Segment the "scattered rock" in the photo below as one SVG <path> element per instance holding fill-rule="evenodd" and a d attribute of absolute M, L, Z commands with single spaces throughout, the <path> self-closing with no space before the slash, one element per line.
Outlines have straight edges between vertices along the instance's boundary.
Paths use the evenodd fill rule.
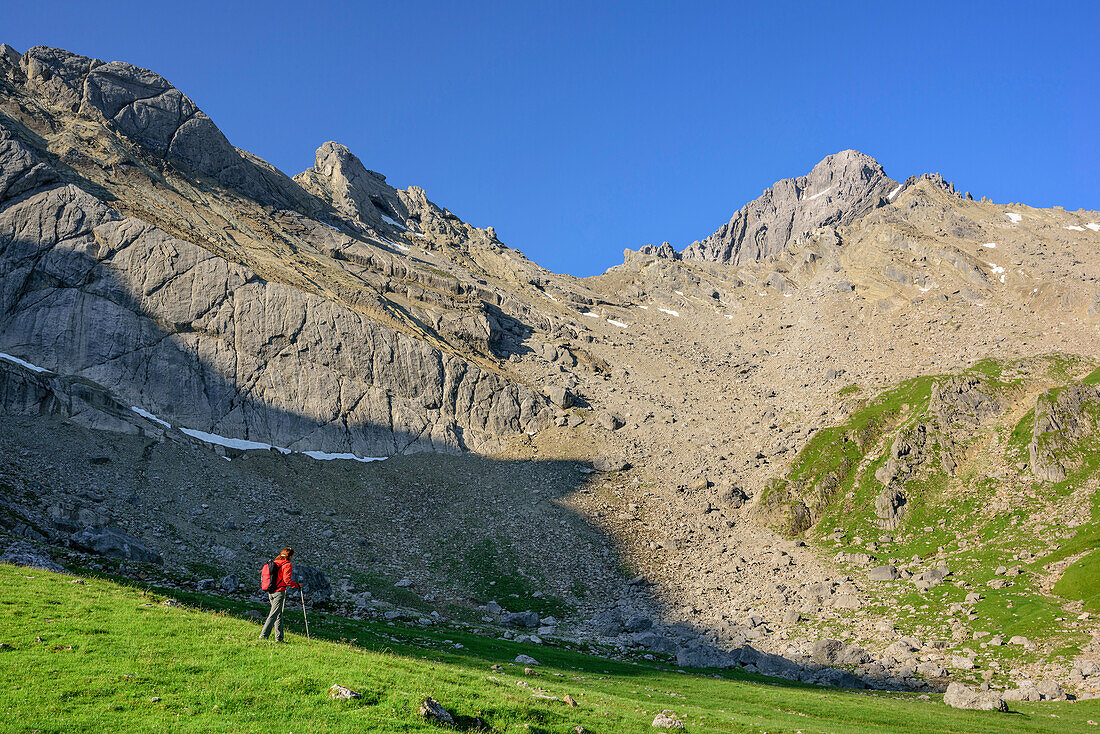
<path fill-rule="evenodd" d="M 0 562 L 21 566 L 40 569 L 58 573 L 67 573 L 63 567 L 50 559 L 48 555 L 37 551 L 28 541 L 16 541 L 8 546 L 0 557 Z"/>
<path fill-rule="evenodd" d="M 344 686 L 335 683 L 329 690 L 329 698 L 335 700 L 345 700 L 358 699 L 362 698 L 362 694 Z"/>
<path fill-rule="evenodd" d="M 426 697 L 422 702 L 418 710 L 418 715 L 427 720 L 442 724 L 450 725 L 454 725 L 455 721 L 451 713 L 444 708 L 441 704 L 431 697 Z"/>
<path fill-rule="evenodd" d="M 529 665 L 541 665 L 536 659 L 525 654 L 518 654 L 514 660 L 514 662 L 518 664 Z"/>

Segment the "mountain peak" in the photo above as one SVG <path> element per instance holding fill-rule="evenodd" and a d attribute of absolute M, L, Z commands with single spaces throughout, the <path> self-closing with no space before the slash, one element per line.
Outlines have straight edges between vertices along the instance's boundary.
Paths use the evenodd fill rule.
<path fill-rule="evenodd" d="M 873 158 L 858 151 L 849 149 L 825 157 L 807 175 L 777 181 L 758 198 L 742 207 L 731 220 L 710 236 L 689 246 L 681 255 L 685 259 L 737 264 L 759 260 L 782 251 L 792 239 L 822 226 L 847 224 L 886 202 L 898 183 L 886 175 L 881 165 Z"/>
<path fill-rule="evenodd" d="M 314 167 L 295 176 L 295 180 L 306 189 L 318 194 L 343 214 L 368 226 L 376 227 L 384 223 L 402 228 L 409 215 L 408 209 L 396 189 L 386 183 L 386 178 L 383 174 L 367 169 L 348 147 L 335 141 L 327 141 L 316 150 Z"/>

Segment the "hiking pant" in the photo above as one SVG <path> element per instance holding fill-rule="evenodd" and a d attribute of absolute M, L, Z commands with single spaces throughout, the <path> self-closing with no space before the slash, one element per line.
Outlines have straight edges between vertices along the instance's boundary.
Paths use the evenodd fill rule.
<path fill-rule="evenodd" d="M 283 642 L 283 633 L 281 619 L 284 610 L 286 594 L 285 590 L 271 593 L 269 593 L 269 599 L 271 606 L 271 610 L 265 622 L 260 635 L 261 639 L 265 639 L 269 637 L 273 631 L 276 641 Z"/>

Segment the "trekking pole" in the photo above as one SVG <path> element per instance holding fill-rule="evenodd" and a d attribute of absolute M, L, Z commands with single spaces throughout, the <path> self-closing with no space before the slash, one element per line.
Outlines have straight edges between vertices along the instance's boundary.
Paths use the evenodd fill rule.
<path fill-rule="evenodd" d="M 303 607 L 303 617 L 305 624 L 307 636 L 307 640 L 311 639 L 310 638 L 308 626 L 308 619 L 306 615 L 306 609 L 304 597 L 304 592 L 300 586 L 299 588 L 300 594 Z"/>

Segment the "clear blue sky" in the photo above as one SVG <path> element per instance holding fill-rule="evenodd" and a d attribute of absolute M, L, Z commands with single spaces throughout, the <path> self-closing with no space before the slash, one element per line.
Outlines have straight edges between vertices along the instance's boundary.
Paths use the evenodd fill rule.
<path fill-rule="evenodd" d="M 668 240 L 679 248 L 711 232 L 776 179 L 802 174 L 827 154 L 852 147 L 876 157 L 894 178 L 938 170 L 962 189 L 1002 202 L 1098 209 L 1100 200 L 1100 2 L 888 3 L 418 2 L 399 0 L 382 3 L 270 2 L 243 10 L 224 2 L 173 2 L 162 12 L 151 2 L 10 3 L 4 8 L 0 39 L 21 51 L 38 43 L 151 68 L 178 86 L 212 117 L 234 144 L 260 155 L 291 175 L 312 165 L 314 149 L 329 138 L 342 142 L 395 186 L 422 185 L 433 200 L 478 226 L 495 226 L 501 239 L 552 270 L 590 276 L 620 262 L 622 249 Z"/>

